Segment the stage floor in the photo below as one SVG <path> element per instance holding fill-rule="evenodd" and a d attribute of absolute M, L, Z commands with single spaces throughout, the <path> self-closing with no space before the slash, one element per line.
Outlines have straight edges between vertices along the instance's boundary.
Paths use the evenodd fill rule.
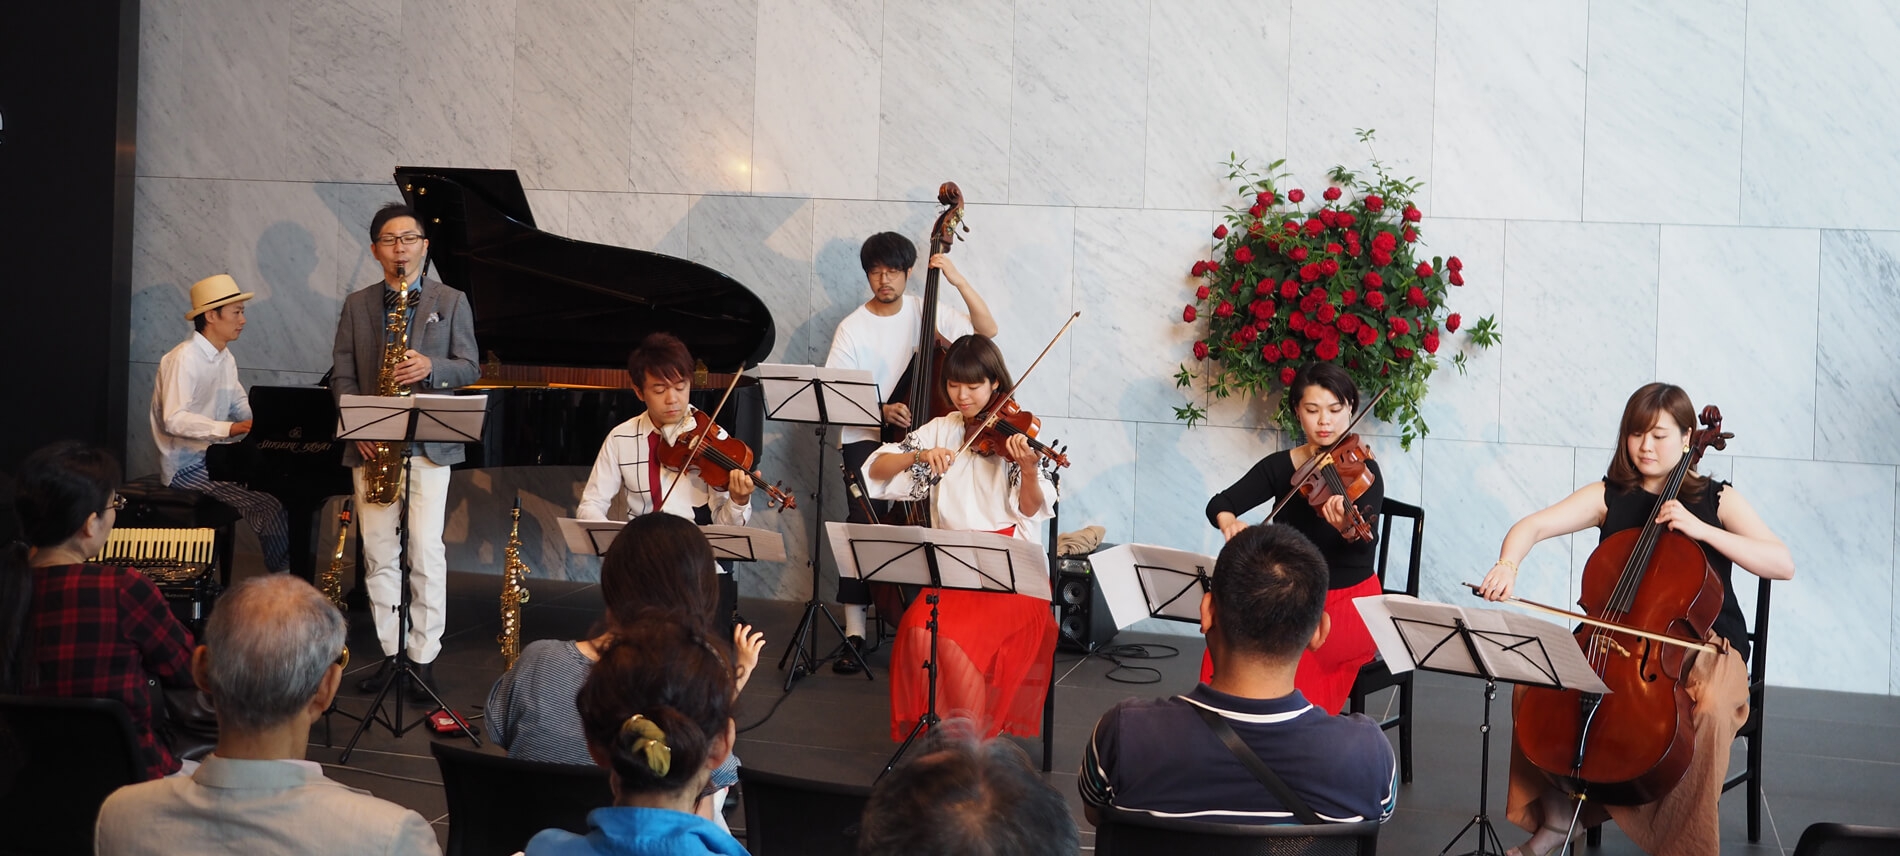
<path fill-rule="evenodd" d="M 1738 787 L 1721 801 L 1722 854 L 1790 854 L 1806 825 L 1824 820 L 1900 827 L 1900 698 L 1771 687 L 1767 700 L 1765 808 L 1761 843 L 1746 841 L 1744 792 Z M 841 782 L 870 783 L 897 747 L 889 738 L 888 647 L 870 657 L 877 679 L 821 673 L 801 680 L 766 721 L 739 736 L 738 751 L 746 766 Z M 1392 854 L 1437 854 L 1472 817 L 1478 802 L 1483 684 L 1433 673 L 1417 677 L 1413 784 L 1402 787 L 1396 814 L 1381 831 L 1380 851 Z M 1124 662 L 1158 669 L 1159 682 L 1143 685 L 1118 683 L 1109 676 L 1115 665 L 1101 658 L 1058 653 L 1052 784 L 1068 801 L 1081 828 L 1084 851 L 1092 849 L 1093 834 L 1083 815 L 1075 781 L 1083 746 L 1098 715 L 1123 698 L 1182 693 L 1194 684 L 1203 647 L 1198 638 L 1124 633 L 1115 644 L 1176 645 L 1178 657 Z M 314 729 L 309 758 L 323 763 L 330 777 L 410 807 L 432 821 L 445 845 L 449 823 L 438 770 L 426 746 L 434 733 L 418 728 L 399 740 L 375 727 L 364 737 L 348 766 L 336 765 L 339 749 L 324 747 L 322 725 Z M 465 715 L 477 714 L 500 670 L 498 576 L 451 573 L 446 646 L 434 670 L 448 702 Z M 542 638 L 578 638 L 590 632 L 602 609 L 596 585 L 530 580 L 531 601 L 523 607 L 524 642 Z M 765 659 L 744 694 L 738 721 L 742 729 L 759 722 L 783 695 L 777 663 L 802 612 L 802 603 L 744 600 L 741 612 L 768 635 Z M 1491 755 L 1491 810 L 1505 846 L 1516 846 L 1526 835 L 1502 819 L 1505 750 L 1510 739 L 1507 693 L 1501 692 L 1492 714 L 1499 727 Z M 367 614 L 353 613 L 350 645 L 360 669 L 374 667 L 377 647 Z M 1639 851 L 1611 827 L 1598 854 L 1633 854 Z M 351 690 L 352 674 L 339 706 L 359 714 L 368 701 Z M 333 738 L 340 747 L 355 723 L 338 717 Z M 1033 759 L 1041 759 L 1041 741 L 1017 740 Z M 727 814 L 743 840 L 743 809 Z M 827 626 L 820 638 L 825 650 L 838 641 Z M 1453 852 L 1468 852 L 1476 845 L 1468 835 Z M 1375 698 L 1375 710 L 1389 702 L 1390 692 Z"/>

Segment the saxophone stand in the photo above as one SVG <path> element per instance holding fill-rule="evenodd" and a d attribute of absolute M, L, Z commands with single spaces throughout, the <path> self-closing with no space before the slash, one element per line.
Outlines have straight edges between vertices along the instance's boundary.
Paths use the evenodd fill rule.
<path fill-rule="evenodd" d="M 872 582 L 898 583 L 925 586 L 924 599 L 929 605 L 930 652 L 922 667 L 927 674 L 926 708 L 884 769 L 885 774 L 894 768 L 918 737 L 941 722 L 937 709 L 938 682 L 940 663 L 938 644 L 941 632 L 940 595 L 943 590 L 963 590 L 1026 595 L 1048 600 L 1052 590 L 1043 547 L 1024 539 L 985 532 L 928 529 L 916 527 L 831 522 L 825 525 L 841 574 Z"/>
<path fill-rule="evenodd" d="M 832 425 L 876 428 L 882 423 L 876 388 L 868 371 L 788 364 L 764 364 L 758 370 L 767 405 L 766 417 L 777 421 L 813 424 L 818 450 L 817 486 L 813 505 L 816 525 L 824 517 L 824 460 L 827 430 Z M 811 575 L 810 595 L 801 620 L 778 664 L 781 671 L 788 670 L 783 689 L 789 692 L 799 679 L 817 672 L 830 657 L 820 658 L 817 653 L 818 617 L 831 626 L 841 643 L 838 650 L 848 652 L 862 667 L 866 680 L 875 680 L 861 650 L 850 642 L 843 628 L 820 599 L 821 570 L 820 553 L 822 526 L 814 525 L 808 563 Z"/>
<path fill-rule="evenodd" d="M 338 432 L 338 440 L 371 440 L 402 443 L 402 492 L 398 498 L 395 535 L 399 551 L 400 599 L 395 608 L 398 620 L 395 668 L 387 675 L 338 759 L 346 765 L 357 744 L 373 723 L 384 726 L 395 739 L 428 722 L 434 710 L 449 710 L 435 690 L 422 681 L 407 653 L 413 598 L 407 516 L 414 482 L 411 465 L 415 442 L 478 442 L 487 397 L 483 396 L 419 395 L 398 397 L 342 396 L 340 418 L 346 429 Z M 421 688 L 431 703 L 414 722 L 404 722 L 404 689 L 410 686 Z M 449 712 L 459 732 L 479 748 L 482 742 L 463 716 Z M 393 695 L 393 709 L 385 710 L 384 703 Z M 368 420 L 353 425 L 352 416 Z"/>
<path fill-rule="evenodd" d="M 1476 831 L 1476 847 L 1462 856 L 1502 856 L 1506 852 L 1488 815 L 1488 790 L 1492 703 L 1499 681 L 1529 686 L 1603 693 L 1608 691 L 1586 660 L 1568 629 L 1528 615 L 1418 601 L 1403 595 L 1358 598 L 1353 601 L 1394 675 L 1411 668 L 1482 679 L 1484 683 L 1479 805 L 1477 813 L 1439 853 L 1445 856 L 1470 832 Z"/>

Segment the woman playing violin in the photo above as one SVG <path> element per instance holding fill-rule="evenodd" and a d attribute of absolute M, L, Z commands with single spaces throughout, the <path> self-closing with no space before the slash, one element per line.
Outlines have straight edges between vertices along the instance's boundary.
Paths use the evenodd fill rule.
<path fill-rule="evenodd" d="M 1334 495 L 1317 509 L 1294 492 L 1293 475 L 1318 454 L 1340 442 L 1359 405 L 1359 392 L 1348 374 L 1336 364 L 1314 362 L 1300 368 L 1287 390 L 1306 440 L 1302 445 L 1267 455 L 1235 483 L 1211 498 L 1206 507 L 1206 516 L 1229 540 L 1248 526 L 1239 517 L 1260 505 L 1284 498 L 1291 504 L 1274 519 L 1305 534 L 1328 560 L 1330 579 L 1325 611 L 1331 620 L 1331 631 L 1319 649 L 1306 651 L 1298 665 L 1295 684 L 1309 702 L 1335 715 L 1344 705 L 1360 668 L 1376 656 L 1377 650 L 1351 599 L 1382 593 L 1374 568 L 1375 542 L 1349 534 L 1355 527 L 1344 495 Z M 1384 484 L 1376 460 L 1364 462 L 1373 481 L 1353 504 L 1362 521 L 1373 522 L 1381 508 Z M 1202 682 L 1211 678 L 1211 661 L 1203 657 Z"/>
<path fill-rule="evenodd" d="M 1718 848 L 1717 806 L 1734 735 L 1748 717 L 1747 629 L 1729 577 L 1734 564 L 1763 579 L 1787 580 L 1795 573 L 1791 554 L 1733 486 L 1688 471 L 1676 498 L 1657 506 L 1667 482 L 1684 455 L 1695 412 L 1688 395 L 1678 386 L 1653 382 L 1637 390 L 1627 402 L 1620 424 L 1618 447 L 1604 479 L 1585 486 L 1554 505 L 1523 518 L 1511 527 L 1479 592 L 1490 601 L 1512 596 L 1520 564 L 1536 543 L 1596 526 L 1602 538 L 1644 526 L 1649 518 L 1697 542 L 1724 589 L 1723 603 L 1710 631 L 1723 650 L 1719 656 L 1697 655 L 1686 679 L 1696 731 L 1693 761 L 1679 783 L 1658 801 L 1641 806 L 1607 807 L 1587 801 L 1572 833 L 1571 817 L 1577 806 L 1513 745 L 1507 812 L 1512 821 L 1535 834 L 1512 854 L 1543 856 L 1561 850 L 1566 837 L 1610 818 L 1638 845 L 1651 854 L 1714 853 Z"/>
<path fill-rule="evenodd" d="M 967 428 L 976 424 L 987 407 L 1013 390 L 1012 378 L 999 350 L 987 337 L 972 334 L 957 339 L 945 354 L 942 380 L 955 411 L 916 427 L 902 442 L 883 445 L 871 454 L 864 467 L 865 482 L 874 500 L 930 500 L 934 528 L 989 531 L 1038 543 L 1038 523 L 1051 518 L 1056 494 L 1052 482 L 1037 468 L 1039 456 L 1022 433 L 1007 438 L 999 456 L 983 457 L 965 449 Z M 1005 730 L 1025 737 L 1039 734 L 1057 629 L 1046 600 L 1022 595 L 945 589 L 939 595 L 940 710 L 971 716 L 990 736 Z M 929 654 L 928 603 L 917 599 L 904 614 L 892 655 L 892 737 L 901 740 L 924 711 L 928 677 L 920 665 Z"/>

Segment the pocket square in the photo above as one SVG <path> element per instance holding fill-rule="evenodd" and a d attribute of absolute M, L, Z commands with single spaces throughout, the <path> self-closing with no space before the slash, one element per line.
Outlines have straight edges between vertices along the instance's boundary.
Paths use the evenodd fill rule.
<path fill-rule="evenodd" d="M 426 323 L 436 323 L 440 321 L 439 313 L 432 312 L 426 320 Z"/>

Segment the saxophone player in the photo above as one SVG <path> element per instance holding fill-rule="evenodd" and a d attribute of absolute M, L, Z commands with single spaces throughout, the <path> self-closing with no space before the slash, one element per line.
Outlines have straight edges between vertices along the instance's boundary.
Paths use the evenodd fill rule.
<path fill-rule="evenodd" d="M 332 395 L 377 394 L 391 384 L 419 391 L 442 392 L 475 382 L 480 375 L 471 306 L 463 293 L 422 275 L 429 245 L 417 213 L 404 204 L 388 204 L 376 212 L 370 224 L 371 250 L 383 271 L 383 279 L 346 297 L 334 341 Z M 344 463 L 353 469 L 355 511 L 366 562 L 365 580 L 384 660 L 374 675 L 358 684 L 360 691 L 375 692 L 390 671 L 399 645 L 405 647 L 420 679 L 434 689 L 432 663 L 440 652 L 446 605 L 446 554 L 442 538 L 451 465 L 465 459 L 462 445 L 449 443 L 414 443 L 408 488 L 407 546 L 397 543 L 398 502 L 378 505 L 365 500 L 376 443 L 359 442 L 344 450 Z M 409 550 L 412 599 L 409 638 L 399 640 L 397 608 L 401 599 L 399 561 L 403 549 Z M 386 369 L 384 352 L 407 335 L 408 345 Z M 408 687 L 412 699 L 427 700 L 420 687 Z"/>

